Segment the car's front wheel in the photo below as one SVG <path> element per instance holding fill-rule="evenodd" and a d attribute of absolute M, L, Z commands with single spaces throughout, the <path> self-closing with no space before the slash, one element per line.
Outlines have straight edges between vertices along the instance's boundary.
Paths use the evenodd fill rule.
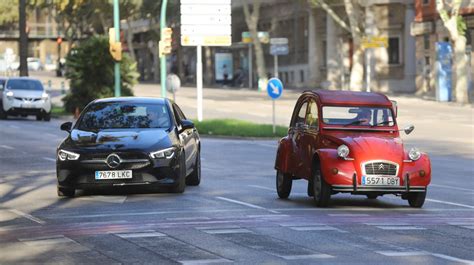
<path fill-rule="evenodd" d="M 178 176 L 177 183 L 175 187 L 173 187 L 172 192 L 175 193 L 182 193 L 185 191 L 186 183 L 186 165 L 184 152 L 182 152 L 182 155 L 180 163 L 180 175 Z"/>
<path fill-rule="evenodd" d="M 277 170 L 276 175 L 276 186 L 278 197 L 284 199 L 288 198 L 291 192 L 292 184 L 292 179 L 290 174 L 286 174 L 279 170 Z"/>
<path fill-rule="evenodd" d="M 192 186 L 197 186 L 200 184 L 201 178 L 201 165 L 200 152 L 198 151 L 197 153 L 196 160 L 193 172 L 186 178 L 186 184 Z"/>
<path fill-rule="evenodd" d="M 7 119 L 7 115 L 5 111 L 4 112 L 3 107 L 4 106 L 0 105 L 0 119 L 2 120 Z"/>
<path fill-rule="evenodd" d="M 65 188 L 63 188 L 57 187 L 57 195 L 60 197 L 74 197 L 75 193 L 75 189 Z"/>
<path fill-rule="evenodd" d="M 46 113 L 44 114 L 43 115 L 43 120 L 46 121 L 50 121 L 51 119 L 51 113 Z"/>
<path fill-rule="evenodd" d="M 331 189 L 330 185 L 326 183 L 320 169 L 319 165 L 316 165 L 314 169 L 313 170 L 312 180 L 313 192 L 313 198 L 316 205 L 316 206 L 321 207 L 327 207 L 329 203 L 331 194 Z"/>
<path fill-rule="evenodd" d="M 416 208 L 421 208 L 423 205 L 425 201 L 426 195 L 426 191 L 424 192 L 413 192 L 408 194 L 407 197 L 408 201 L 410 206 Z"/>

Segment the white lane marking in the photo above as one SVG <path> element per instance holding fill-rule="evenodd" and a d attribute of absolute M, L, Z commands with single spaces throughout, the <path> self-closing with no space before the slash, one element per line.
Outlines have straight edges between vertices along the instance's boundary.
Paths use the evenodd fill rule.
<path fill-rule="evenodd" d="M 474 190 L 473 189 L 469 189 L 457 187 L 445 185 L 435 184 L 430 184 L 429 186 L 437 187 L 441 188 L 445 188 L 450 189 L 463 191 L 474 192 Z"/>
<path fill-rule="evenodd" d="M 49 133 L 44 133 L 44 135 L 51 137 L 56 137 L 54 138 L 58 137 L 56 138 L 61 138 L 61 136 L 55 134 Z"/>
<path fill-rule="evenodd" d="M 474 222 L 448 222 L 447 224 L 455 226 L 468 226 L 473 225 Z"/>
<path fill-rule="evenodd" d="M 19 241 L 31 246 L 37 245 L 50 244 L 55 244 L 72 243 L 76 243 L 75 241 L 62 235 L 55 235 L 53 236 L 42 237 L 30 238 L 20 238 Z"/>
<path fill-rule="evenodd" d="M 245 229 L 241 228 L 237 228 L 235 229 L 221 229 L 203 230 L 201 228 L 201 232 L 202 231 L 209 234 L 227 234 L 244 233 L 253 233 L 252 231 Z"/>
<path fill-rule="evenodd" d="M 10 209 L 9 211 L 23 217 L 28 219 L 39 224 L 44 225 L 46 222 L 40 219 L 29 214 L 28 214 L 16 209 Z"/>
<path fill-rule="evenodd" d="M 0 147 L 5 149 L 14 150 L 14 148 L 10 146 L 4 145 L 0 145 Z"/>
<path fill-rule="evenodd" d="M 206 217 L 177 217 L 175 218 L 166 218 L 166 220 L 171 221 L 192 221 L 205 220 L 209 220 L 212 218 Z"/>
<path fill-rule="evenodd" d="M 470 225 L 472 226 L 460 226 L 462 227 L 468 229 L 474 230 L 474 225 Z"/>
<path fill-rule="evenodd" d="M 117 213 L 94 214 L 84 215 L 52 215 L 46 216 L 50 219 L 69 219 L 92 218 L 109 217 L 114 216 L 133 216 L 150 215 L 173 214 L 181 214 L 184 212 L 181 210 L 177 211 L 166 211 L 144 212 L 139 212 Z M 244 210 L 238 209 L 226 209 L 224 210 L 198 210 L 195 212 L 204 213 L 213 213 L 234 212 L 239 212 Z"/>
<path fill-rule="evenodd" d="M 279 212 L 272 210 L 270 210 L 260 206 L 248 203 L 236 200 L 231 199 L 229 198 L 223 197 L 217 196 L 219 197 L 215 197 L 218 199 L 233 203 L 249 207 L 251 208 L 265 210 L 274 213 L 279 213 Z"/>
<path fill-rule="evenodd" d="M 436 253 L 431 253 L 431 255 L 436 257 L 451 261 L 463 263 L 470 264 L 474 264 L 474 261 L 472 260 L 466 260 L 450 256 L 442 254 Z"/>
<path fill-rule="evenodd" d="M 427 255 L 431 254 L 429 252 L 421 251 L 374 251 L 377 253 L 385 256 L 394 257 L 399 257 L 414 256 L 418 256 Z"/>
<path fill-rule="evenodd" d="M 406 226 L 410 224 L 405 223 L 389 222 L 371 222 L 369 223 L 364 223 L 365 225 L 374 226 Z"/>
<path fill-rule="evenodd" d="M 347 231 L 341 230 L 337 228 L 323 225 L 324 226 L 304 226 L 288 227 L 291 229 L 297 231 L 337 231 L 343 233 L 347 233 Z"/>
<path fill-rule="evenodd" d="M 375 226 L 378 228 L 384 230 L 393 230 L 391 231 L 398 230 L 426 230 L 426 228 L 414 226 L 400 226 L 396 225 L 398 226 Z"/>
<path fill-rule="evenodd" d="M 339 214 L 328 214 L 329 216 L 336 217 L 366 217 L 371 215 L 367 214 L 350 214 L 343 213 Z"/>
<path fill-rule="evenodd" d="M 281 214 L 275 214 L 271 215 L 246 215 L 246 217 L 251 218 L 257 218 L 270 219 L 274 218 L 289 217 L 289 215 Z"/>
<path fill-rule="evenodd" d="M 262 186 L 256 185 L 248 185 L 246 186 L 251 187 L 259 189 L 266 190 L 274 192 L 276 190 L 274 189 Z"/>
<path fill-rule="evenodd" d="M 273 144 L 260 143 L 256 142 L 258 143 L 254 143 L 260 146 L 274 148 L 276 148 L 278 143 L 276 142 Z"/>
<path fill-rule="evenodd" d="M 220 263 L 232 263 L 232 261 L 231 260 L 223 259 L 203 259 L 201 260 L 183 260 L 177 261 L 180 263 L 184 265 L 205 264 Z"/>
<path fill-rule="evenodd" d="M 291 260 L 308 259 L 322 259 L 329 258 L 333 258 L 335 257 L 327 254 L 310 254 L 306 255 L 276 255 L 286 260 Z"/>
<path fill-rule="evenodd" d="M 56 162 L 56 159 L 51 158 L 47 157 L 43 157 L 43 159 L 48 161 L 55 162 Z"/>
<path fill-rule="evenodd" d="M 93 196 L 81 197 L 77 199 L 79 200 L 94 201 L 98 202 L 115 203 L 119 204 L 123 204 L 127 198 L 127 196 L 104 196 L 96 195 L 98 196 Z"/>
<path fill-rule="evenodd" d="M 142 232 L 126 233 L 116 233 L 115 235 L 121 238 L 136 238 L 155 237 L 166 237 L 167 235 L 154 231 L 140 231 Z"/>
<path fill-rule="evenodd" d="M 426 199 L 426 201 L 434 202 L 444 204 L 456 206 L 464 207 L 472 209 L 474 209 L 474 206 L 464 204 L 449 202 L 440 200 L 430 199 Z"/>
<path fill-rule="evenodd" d="M 9 125 L 10 128 L 18 129 L 21 128 L 15 125 Z"/>

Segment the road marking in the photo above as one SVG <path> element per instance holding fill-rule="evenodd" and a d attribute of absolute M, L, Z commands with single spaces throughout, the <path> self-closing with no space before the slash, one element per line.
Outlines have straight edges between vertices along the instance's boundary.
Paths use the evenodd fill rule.
<path fill-rule="evenodd" d="M 308 259 L 322 259 L 329 258 L 333 258 L 335 257 L 327 254 L 310 254 L 306 255 L 276 255 L 286 260 L 291 260 Z"/>
<path fill-rule="evenodd" d="M 262 186 L 256 185 L 248 185 L 246 186 L 251 187 L 259 189 L 266 190 L 274 192 L 276 190 L 274 189 Z"/>
<path fill-rule="evenodd" d="M 469 264 L 474 264 L 474 261 L 472 260 L 466 260 L 450 256 L 442 254 L 436 253 L 431 253 L 431 255 L 436 257 L 441 258 L 443 259 L 452 261 L 457 262 Z"/>
<path fill-rule="evenodd" d="M 396 225 L 398 226 L 375 226 L 378 228 L 384 230 L 417 230 L 426 230 L 426 228 L 414 226 L 400 226 Z"/>
<path fill-rule="evenodd" d="M 175 218 L 166 218 L 166 220 L 171 221 L 192 221 L 205 220 L 209 220 L 212 218 L 206 217 L 177 217 Z"/>
<path fill-rule="evenodd" d="M 127 196 L 103 196 L 97 195 L 99 196 L 90 196 L 77 198 L 80 200 L 92 201 L 101 202 L 112 203 L 123 204 L 127 198 Z"/>
<path fill-rule="evenodd" d="M 237 228 L 235 229 L 220 229 L 202 230 L 201 228 L 201 232 L 202 231 L 209 234 L 227 234 L 244 233 L 253 233 L 252 231 L 245 229 L 241 228 Z"/>
<path fill-rule="evenodd" d="M 289 215 L 281 214 L 270 214 L 272 215 L 268 214 L 270 215 L 246 215 L 246 217 L 251 218 L 257 218 L 270 219 L 274 218 L 289 217 Z"/>
<path fill-rule="evenodd" d="M 343 213 L 339 214 L 328 214 L 329 216 L 336 217 L 366 217 L 371 215 L 367 214 L 350 214 Z"/>
<path fill-rule="evenodd" d="M 414 256 L 427 255 L 431 254 L 429 252 L 419 251 L 374 251 L 377 253 L 385 256 L 394 257 L 399 257 Z"/>
<path fill-rule="evenodd" d="M 472 226 L 460 226 L 462 227 L 468 229 L 474 230 L 474 225 L 470 225 Z"/>
<path fill-rule="evenodd" d="M 14 150 L 14 148 L 10 146 L 4 145 L 0 145 L 0 147 L 5 149 Z"/>
<path fill-rule="evenodd" d="M 47 244 L 55 244 L 72 243 L 76 243 L 75 241 L 62 235 L 55 235 L 53 236 L 42 237 L 30 238 L 22 238 L 18 239 L 19 241 L 31 246 Z"/>
<path fill-rule="evenodd" d="M 28 214 L 16 209 L 10 209 L 9 211 L 23 217 L 28 219 L 39 224 L 44 225 L 46 222 L 29 214 Z"/>
<path fill-rule="evenodd" d="M 21 128 L 15 125 L 9 125 L 10 128 L 18 129 Z"/>
<path fill-rule="evenodd" d="M 444 204 L 456 206 L 465 207 L 467 208 L 474 209 L 474 206 L 463 204 L 450 202 L 438 200 L 430 199 L 426 199 L 426 201 L 434 202 Z"/>
<path fill-rule="evenodd" d="M 56 159 L 51 158 L 47 157 L 43 157 L 43 159 L 48 161 L 55 162 L 56 162 Z"/>
<path fill-rule="evenodd" d="M 364 223 L 365 225 L 374 226 L 406 226 L 410 224 L 405 223 L 389 222 L 371 222 L 369 223 Z"/>
<path fill-rule="evenodd" d="M 153 231 L 140 231 L 142 232 L 126 233 L 115 233 L 116 236 L 126 239 L 127 238 L 136 238 L 155 237 L 165 237 L 168 235 Z"/>
<path fill-rule="evenodd" d="M 288 227 L 291 229 L 297 231 L 337 231 L 343 233 L 347 233 L 347 231 L 341 230 L 337 228 L 329 226 L 321 225 L 323 226 L 304 226 Z"/>
<path fill-rule="evenodd" d="M 456 187 L 445 185 L 434 184 L 430 184 L 430 186 L 442 188 L 446 188 L 450 189 L 463 191 L 474 192 L 474 190 L 472 189 L 468 189 L 464 188 Z"/>
<path fill-rule="evenodd" d="M 232 261 L 231 260 L 223 259 L 204 259 L 202 260 L 187 260 L 177 261 L 180 263 L 184 265 L 205 264 L 220 263 L 232 263 Z"/>
<path fill-rule="evenodd" d="M 171 211 L 139 212 L 117 213 L 94 214 L 82 215 L 52 215 L 46 216 L 50 219 L 70 219 L 93 218 L 107 217 L 118 216 L 132 216 L 151 215 L 174 214 L 182 214 L 184 210 L 179 210 L 175 211 Z M 213 213 L 234 212 L 240 212 L 244 210 L 238 209 L 224 209 L 222 210 L 197 210 L 194 212 L 205 213 Z M 193 212 L 192 210 L 188 210 L 188 212 Z M 76 198 L 79 199 L 81 198 Z"/>
<path fill-rule="evenodd" d="M 248 203 L 236 200 L 231 199 L 229 198 L 223 197 L 217 196 L 219 197 L 215 197 L 218 199 L 233 203 L 249 207 L 251 208 L 265 210 L 274 213 L 279 213 L 279 212 L 272 210 L 270 210 L 260 206 Z"/>

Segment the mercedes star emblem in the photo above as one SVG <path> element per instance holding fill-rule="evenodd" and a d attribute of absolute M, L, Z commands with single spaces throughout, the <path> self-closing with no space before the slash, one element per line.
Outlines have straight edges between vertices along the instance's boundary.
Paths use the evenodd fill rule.
<path fill-rule="evenodd" d="M 116 168 L 121 164 L 121 160 L 120 157 L 116 154 L 111 154 L 107 157 L 106 161 L 107 165 L 111 168 Z"/>

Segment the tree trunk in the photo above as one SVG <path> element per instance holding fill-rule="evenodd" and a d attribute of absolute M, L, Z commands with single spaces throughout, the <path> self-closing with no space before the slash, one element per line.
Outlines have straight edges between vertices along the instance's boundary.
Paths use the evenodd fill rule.
<path fill-rule="evenodd" d="M 20 31 L 19 48 L 20 62 L 19 75 L 22 76 L 28 76 L 28 68 L 27 64 L 28 50 L 28 36 L 26 30 L 26 0 L 20 0 L 19 5 L 19 27 Z"/>
<path fill-rule="evenodd" d="M 128 19 L 126 20 L 127 26 L 127 34 L 126 40 L 127 38 L 127 44 L 129 52 L 130 55 L 134 62 L 135 60 L 136 62 L 136 57 L 133 45 L 133 31 L 130 24 L 129 20 Z"/>
<path fill-rule="evenodd" d="M 466 36 L 459 35 L 454 43 L 454 61 L 455 83 L 455 91 L 456 101 L 463 104 L 469 102 L 468 95 L 468 74 L 469 76 L 468 70 L 469 70 L 468 66 L 468 62 L 466 54 Z"/>
<path fill-rule="evenodd" d="M 350 78 L 350 90 L 355 91 L 363 91 L 364 63 L 364 51 L 361 46 L 361 31 L 359 27 L 361 16 L 362 11 L 357 3 L 353 3 L 353 0 L 344 0 L 345 8 L 347 14 L 349 18 L 350 24 L 351 33 L 353 40 L 353 49 L 352 60 L 353 64 L 351 69 Z"/>
<path fill-rule="evenodd" d="M 212 52 L 210 47 L 209 46 L 205 46 L 204 48 L 205 56 L 204 61 L 205 59 L 205 72 L 204 81 L 207 86 L 211 85 L 213 80 L 213 72 L 214 72 L 212 68 Z"/>

